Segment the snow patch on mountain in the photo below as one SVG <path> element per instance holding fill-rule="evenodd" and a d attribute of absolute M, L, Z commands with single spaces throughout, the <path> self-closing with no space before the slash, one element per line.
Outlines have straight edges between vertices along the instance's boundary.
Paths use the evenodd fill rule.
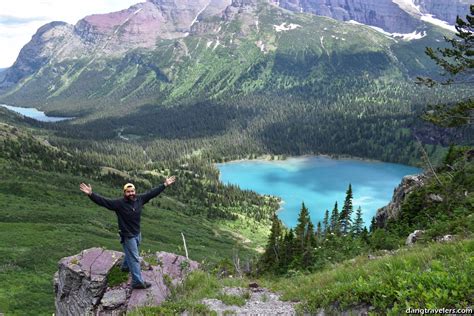
<path fill-rule="evenodd" d="M 301 25 L 290 23 L 283 22 L 282 24 L 278 25 L 273 25 L 274 29 L 275 27 L 276 32 L 286 31 L 295 29 L 301 27 Z"/>
<path fill-rule="evenodd" d="M 201 14 L 203 12 L 206 10 L 211 2 L 210 0 L 209 0 L 207 4 L 197 13 L 195 17 L 191 23 L 189 27 L 189 28 L 193 27 L 191 26 L 198 21 L 198 18 Z"/>
<path fill-rule="evenodd" d="M 392 0 L 392 2 L 396 4 L 403 10 L 409 14 L 420 19 L 425 22 L 435 25 L 448 30 L 455 32 L 455 27 L 451 25 L 447 22 L 440 19 L 436 18 L 431 14 L 423 13 L 420 6 L 415 5 L 413 0 Z"/>
<path fill-rule="evenodd" d="M 414 0 L 392 0 L 392 2 L 396 4 L 404 11 L 413 16 L 421 16 L 422 14 L 420 8 L 420 6 L 416 6 L 413 1 Z"/>
<path fill-rule="evenodd" d="M 390 33 L 385 31 L 381 28 L 373 26 L 368 26 L 371 28 L 387 36 L 388 37 L 395 39 L 401 39 L 407 41 L 415 40 L 420 39 L 426 36 L 426 32 L 424 31 L 420 32 L 416 31 L 416 30 L 410 33 Z"/>
<path fill-rule="evenodd" d="M 403 33 L 392 33 L 392 36 L 398 38 L 400 38 L 407 41 L 413 40 L 420 39 L 426 36 L 427 35 L 425 31 L 419 32 L 415 31 L 411 33 L 401 34 Z"/>
<path fill-rule="evenodd" d="M 421 20 L 438 26 L 445 29 L 449 30 L 453 32 L 456 32 L 456 30 L 454 26 L 450 25 L 445 21 L 438 19 L 434 17 L 430 14 L 424 14 L 421 16 Z"/>
<path fill-rule="evenodd" d="M 363 24 L 353 20 L 351 20 L 346 23 L 348 23 L 356 25 L 360 25 L 369 27 L 391 38 L 401 39 L 407 41 L 415 40 L 420 39 L 426 36 L 428 34 L 424 31 L 420 32 L 416 30 L 410 33 L 390 33 L 386 31 L 379 27 L 372 26 Z"/>

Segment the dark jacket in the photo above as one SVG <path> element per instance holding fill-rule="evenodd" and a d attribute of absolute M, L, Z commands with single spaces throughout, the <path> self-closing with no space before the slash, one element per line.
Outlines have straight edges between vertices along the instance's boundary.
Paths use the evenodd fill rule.
<path fill-rule="evenodd" d="M 125 198 L 115 199 L 111 199 L 105 198 L 95 193 L 89 194 L 90 199 L 97 204 L 115 212 L 118 218 L 119 232 L 122 237 L 132 237 L 137 236 L 140 232 L 140 221 L 143 205 L 147 203 L 151 199 L 157 196 L 165 189 L 165 185 L 162 184 L 157 187 L 143 194 L 137 194 L 135 200 L 129 200 Z"/>

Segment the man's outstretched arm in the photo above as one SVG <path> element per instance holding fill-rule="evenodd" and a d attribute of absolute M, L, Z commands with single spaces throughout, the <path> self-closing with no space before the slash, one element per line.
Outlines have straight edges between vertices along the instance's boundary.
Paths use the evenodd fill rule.
<path fill-rule="evenodd" d="M 107 208 L 114 211 L 116 207 L 114 200 L 111 200 L 103 197 L 95 193 L 93 193 L 91 185 L 86 185 L 85 183 L 81 183 L 80 186 L 80 190 L 84 193 L 89 196 L 90 199 L 94 202 L 99 205 Z"/>
<path fill-rule="evenodd" d="M 143 199 L 143 204 L 147 203 L 149 200 L 159 195 L 167 186 L 172 185 L 176 180 L 176 178 L 177 177 L 173 176 L 168 178 L 164 181 L 164 183 L 149 191 L 141 195 L 142 201 Z"/>

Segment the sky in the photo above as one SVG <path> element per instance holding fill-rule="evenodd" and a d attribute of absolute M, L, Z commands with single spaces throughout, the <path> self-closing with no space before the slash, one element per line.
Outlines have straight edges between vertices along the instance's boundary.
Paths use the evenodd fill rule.
<path fill-rule="evenodd" d="M 6 68 L 12 65 L 16 59 L 22 47 L 29 41 L 39 27 L 52 21 L 62 21 L 74 24 L 83 17 L 93 14 L 113 12 L 128 8 L 132 5 L 141 2 L 145 0 L 0 0 L 0 68 Z"/>

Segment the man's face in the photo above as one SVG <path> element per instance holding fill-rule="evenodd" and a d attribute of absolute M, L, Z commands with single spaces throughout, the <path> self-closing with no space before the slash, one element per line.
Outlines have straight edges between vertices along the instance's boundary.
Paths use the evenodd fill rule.
<path fill-rule="evenodd" d="M 135 199 L 136 195 L 135 189 L 131 188 L 127 188 L 124 192 L 124 196 L 126 199 L 133 200 Z"/>

